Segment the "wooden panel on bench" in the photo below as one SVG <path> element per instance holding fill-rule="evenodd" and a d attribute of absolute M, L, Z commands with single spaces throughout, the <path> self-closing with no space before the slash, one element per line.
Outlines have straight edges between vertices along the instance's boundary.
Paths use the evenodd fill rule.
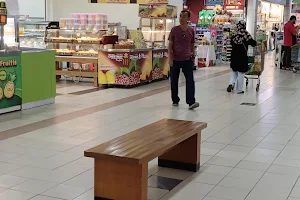
<path fill-rule="evenodd" d="M 94 148 L 85 151 L 85 156 L 95 158 L 95 200 L 147 200 L 147 194 L 148 162 L 158 157 L 159 159 L 159 166 L 168 167 L 192 171 L 198 171 L 200 164 L 200 153 L 201 131 L 208 125 L 205 123 L 168 119 L 164 119 L 122 136 L 100 145 Z"/>

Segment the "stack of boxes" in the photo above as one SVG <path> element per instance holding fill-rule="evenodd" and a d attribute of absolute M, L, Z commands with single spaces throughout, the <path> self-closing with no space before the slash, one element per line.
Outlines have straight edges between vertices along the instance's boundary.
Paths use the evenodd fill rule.
<path fill-rule="evenodd" d="M 63 29 L 86 30 L 108 30 L 108 15 L 100 13 L 92 13 L 94 14 L 86 13 L 73 13 L 72 16 L 72 18 L 61 18 L 60 21 L 60 27 Z"/>

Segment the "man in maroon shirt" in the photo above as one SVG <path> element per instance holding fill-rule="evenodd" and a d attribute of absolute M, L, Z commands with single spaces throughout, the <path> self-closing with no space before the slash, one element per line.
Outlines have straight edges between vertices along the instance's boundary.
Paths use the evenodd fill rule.
<path fill-rule="evenodd" d="M 296 16 L 291 16 L 289 21 L 285 24 L 284 29 L 284 52 L 283 63 L 283 67 L 288 69 L 292 67 L 291 64 L 291 46 L 295 45 L 297 38 L 296 40 L 297 31 L 294 25 L 296 21 Z"/>
<path fill-rule="evenodd" d="M 200 106 L 195 100 L 195 85 L 193 71 L 193 66 L 194 50 L 195 34 L 193 29 L 188 26 L 188 22 L 190 19 L 190 12 L 187 10 L 183 10 L 180 14 L 180 25 L 173 27 L 169 36 L 169 44 L 168 48 L 169 56 L 169 63 L 171 67 L 170 71 L 171 85 L 171 92 L 172 96 L 173 106 L 178 106 L 180 99 L 178 96 L 178 82 L 181 69 L 185 76 L 186 80 L 186 102 L 189 106 L 189 109 L 194 109 Z"/>

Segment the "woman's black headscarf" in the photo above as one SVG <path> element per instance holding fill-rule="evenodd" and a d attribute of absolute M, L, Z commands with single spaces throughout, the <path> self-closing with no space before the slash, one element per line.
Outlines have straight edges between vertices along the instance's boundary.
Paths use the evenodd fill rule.
<path fill-rule="evenodd" d="M 250 40 L 252 38 L 251 36 L 246 29 L 246 22 L 244 21 L 239 21 L 237 25 L 236 24 L 237 28 L 236 34 L 235 32 L 232 36 L 232 39 L 235 44 L 242 44 L 246 41 Z"/>

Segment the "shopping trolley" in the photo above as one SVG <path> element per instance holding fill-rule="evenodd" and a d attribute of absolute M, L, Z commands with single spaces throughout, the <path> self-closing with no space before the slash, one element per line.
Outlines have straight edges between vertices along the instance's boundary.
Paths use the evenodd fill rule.
<path fill-rule="evenodd" d="M 291 64 L 293 67 L 293 69 L 292 69 L 294 73 L 298 73 L 297 72 L 300 68 L 300 57 L 298 56 L 299 54 L 300 44 L 297 44 L 291 47 Z"/>
<path fill-rule="evenodd" d="M 246 84 L 246 88 L 247 87 L 249 83 L 249 79 L 257 79 L 256 91 L 258 92 L 260 87 L 260 77 L 264 69 L 264 55 L 266 51 L 266 41 L 263 41 L 256 46 L 256 47 L 249 49 L 248 54 L 248 62 L 249 68 L 248 72 L 245 73 Z"/>

